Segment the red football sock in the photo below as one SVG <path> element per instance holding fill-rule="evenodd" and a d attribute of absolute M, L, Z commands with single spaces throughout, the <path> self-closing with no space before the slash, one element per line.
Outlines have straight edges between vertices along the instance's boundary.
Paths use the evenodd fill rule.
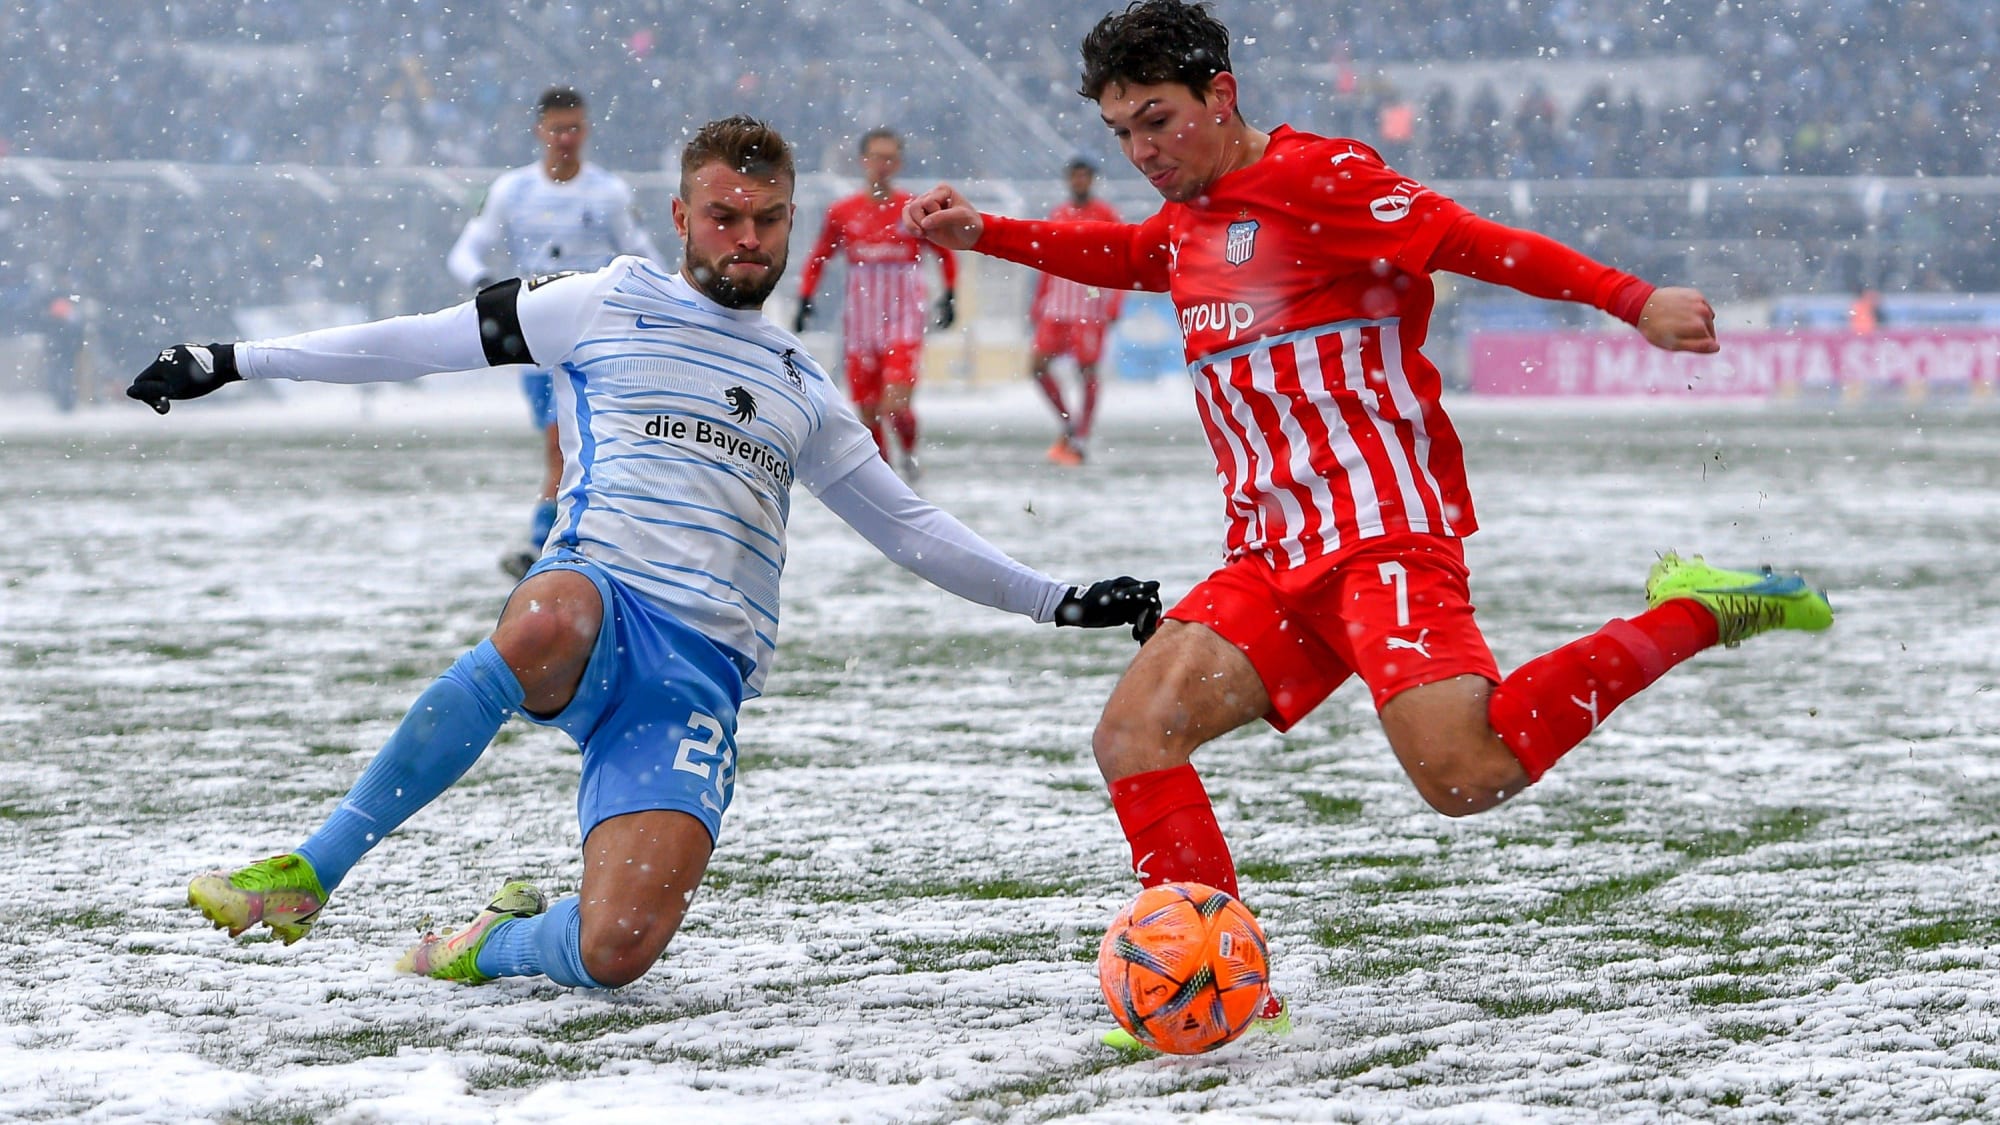
<path fill-rule="evenodd" d="M 1489 704 L 1489 722 L 1535 782 L 1617 707 L 1679 663 L 1718 641 L 1717 626 L 1711 611 L 1689 599 L 1673 599 L 1630 620 L 1612 620 L 1597 632 L 1523 664 L 1494 689 Z"/>
<path fill-rule="evenodd" d="M 1074 429 L 1070 422 L 1070 417 L 1060 385 L 1052 373 L 1044 372 L 1034 376 L 1036 382 L 1056 412 L 1059 419 L 1063 422 L 1066 433 Z"/>
<path fill-rule="evenodd" d="M 1108 784 L 1113 806 L 1132 849 L 1134 871 L 1147 887 L 1169 882 L 1196 882 L 1240 897 L 1234 864 L 1201 781 L 1191 764 L 1133 775 Z"/>
<path fill-rule="evenodd" d="M 1074 429 L 1076 436 L 1081 439 L 1087 439 L 1092 431 L 1098 400 L 1099 382 L 1094 370 L 1083 373 L 1082 377 L 1081 406 L 1078 422 Z"/>
<path fill-rule="evenodd" d="M 918 423 L 913 408 L 906 408 L 889 414 L 889 420 L 894 429 L 905 456 L 913 455 L 916 450 L 918 437 Z"/>
<path fill-rule="evenodd" d="M 882 417 L 879 413 L 871 417 L 863 418 L 864 423 L 874 440 L 882 457 L 887 460 L 889 456 L 886 438 L 881 421 Z"/>

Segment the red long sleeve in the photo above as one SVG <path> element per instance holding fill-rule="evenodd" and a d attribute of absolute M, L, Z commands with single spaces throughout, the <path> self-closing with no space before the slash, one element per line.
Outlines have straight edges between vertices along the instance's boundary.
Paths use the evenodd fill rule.
<path fill-rule="evenodd" d="M 956 255 L 954 251 L 927 241 L 921 243 L 921 248 L 936 254 L 939 259 L 943 286 L 948 291 L 955 291 L 958 272 Z"/>
<path fill-rule="evenodd" d="M 1432 251 L 1426 268 L 1431 271 L 1443 270 L 1506 286 L 1536 297 L 1587 303 L 1635 326 L 1654 287 L 1649 282 L 1600 263 L 1548 237 L 1467 214 L 1457 218 Z"/>
<path fill-rule="evenodd" d="M 1142 224 L 1113 223 L 1093 221 L 1064 222 L 1010 218 L 983 214 L 984 230 L 974 250 L 1018 263 L 1083 284 L 1116 290 L 1168 291 L 1170 258 L 1165 236 L 1166 222 L 1158 215 Z"/>
<path fill-rule="evenodd" d="M 819 236 L 802 272 L 800 295 L 802 299 L 811 300 L 816 290 L 823 270 L 838 248 L 840 237 L 840 225 L 835 214 L 835 208 L 830 208 L 824 220 Z"/>

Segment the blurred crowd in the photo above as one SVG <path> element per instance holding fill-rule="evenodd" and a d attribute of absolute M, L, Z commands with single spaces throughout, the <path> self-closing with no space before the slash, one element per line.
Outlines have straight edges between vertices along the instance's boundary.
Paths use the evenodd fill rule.
<path fill-rule="evenodd" d="M 735 111 L 765 116 L 796 142 L 801 171 L 851 175 L 858 135 L 882 123 L 906 132 L 911 185 L 944 177 L 1053 183 L 1063 160 L 1080 151 L 1112 164 L 1106 187 L 1130 211 L 1153 202 L 1125 173 L 1094 109 L 1076 94 L 1079 39 L 1115 0 L 1080 6 L 1053 0 L 515 0 L 503 7 L 434 0 L 181 0 L 169 6 L 18 0 L 0 8 L 0 155 L 82 161 L 163 160 L 224 167 L 291 163 L 354 169 L 511 166 L 535 159 L 531 104 L 548 84 L 573 83 L 591 99 L 591 158 L 618 170 L 670 169 L 692 125 Z M 1483 5 L 1450 0 L 1323 6 L 1223 0 L 1250 120 L 1367 139 L 1407 174 L 1442 182 L 1485 213 L 1526 222 L 1651 276 L 1697 281 L 1729 300 L 1803 288 L 2000 290 L 2000 261 L 1987 253 L 2000 199 L 1922 187 L 1925 198 L 1829 187 L 1814 201 L 1744 190 L 1703 209 L 1680 184 L 1558 198 L 1564 181 L 1800 176 L 2000 175 L 2000 109 L 1988 71 L 2000 48 L 1991 0 L 1519 0 Z M 440 259 L 471 200 L 404 188 L 274 201 L 266 174 L 242 191 L 21 192 L 0 198 L 0 336 L 33 331 L 68 346 L 81 316 L 106 354 L 140 354 L 166 324 L 223 337 L 243 304 L 356 300 L 378 315 L 454 298 Z M 1522 181 L 1537 185 L 1531 215 L 1511 209 Z M 651 199 L 649 221 L 662 235 L 664 200 Z"/>
<path fill-rule="evenodd" d="M 1075 95 L 1077 41 L 1105 6 L 1035 0 L 970 5 L 923 0 L 530 0 L 491 10 L 431 0 L 195 0 L 154 7 L 21 0 L 0 10 L 0 153 L 60 158 L 381 165 L 498 165 L 526 160 L 525 105 L 551 80 L 577 83 L 600 108 L 599 156 L 614 167 L 656 167 L 670 159 L 690 123 L 739 109 L 771 118 L 799 142 L 805 170 L 844 170 L 851 140 L 872 124 L 897 124 L 913 134 L 913 162 L 962 176 L 1047 174 L 1065 153 L 1026 154 L 994 136 L 1012 116 L 968 70 L 982 66 L 1079 146 L 1102 146 L 1093 114 Z M 1315 6 L 1225 0 L 1216 9 L 1234 31 L 1252 119 L 1380 140 L 1410 172 L 1437 179 L 1988 173 L 2000 168 L 1999 113 L 1988 71 L 2000 39 L 1990 0 L 1718 0 L 1512 0 L 1504 5 L 1425 0 L 1314 11 Z M 1652 88 L 1607 82 L 1557 98 L 1536 81 L 1535 62 L 1696 59 L 1701 80 Z M 1385 64 L 1517 61 L 1505 80 L 1467 90 L 1384 78 Z"/>

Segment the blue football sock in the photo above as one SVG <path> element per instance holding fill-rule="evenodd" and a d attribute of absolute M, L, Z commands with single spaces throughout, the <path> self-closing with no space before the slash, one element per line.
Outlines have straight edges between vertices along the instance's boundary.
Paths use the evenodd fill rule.
<path fill-rule="evenodd" d="M 502 922 L 492 927 L 475 960 L 479 972 L 490 977 L 545 975 L 555 982 L 569 987 L 604 988 L 588 974 L 582 962 L 580 938 L 580 899 L 574 895 L 559 900 L 542 915 Z"/>
<path fill-rule="evenodd" d="M 489 639 L 464 655 L 425 690 L 326 823 L 296 850 L 309 861 L 324 890 L 331 892 L 358 859 L 404 821 L 454 783 L 479 758 L 500 727 L 523 701 L 523 688 Z"/>
<path fill-rule="evenodd" d="M 532 518 L 530 536 L 532 547 L 537 553 L 544 547 L 557 518 L 557 502 L 551 499 L 541 501 L 537 504 Z"/>

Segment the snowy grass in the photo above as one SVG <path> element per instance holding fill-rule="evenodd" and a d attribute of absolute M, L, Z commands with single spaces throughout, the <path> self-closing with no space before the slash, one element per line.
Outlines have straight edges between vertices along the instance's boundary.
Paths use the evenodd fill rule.
<path fill-rule="evenodd" d="M 394 976 L 387 964 L 425 926 L 462 922 L 502 879 L 526 873 L 556 893 L 576 885 L 575 758 L 559 734 L 514 724 L 465 780 L 361 864 L 307 942 L 227 941 L 182 905 L 189 874 L 291 847 L 344 790 L 423 684 L 488 629 L 506 589 L 493 561 L 523 520 L 536 449 L 508 393 L 356 396 L 345 390 L 257 402 L 0 421 L 0 509 L 10 536 L 0 586 L 0 1119 L 174 1121 L 1155 1121 L 1206 1113 L 1234 1120 L 1974 1120 L 2000 1115 L 2000 587 L 1991 564 L 2000 526 L 2000 416 L 1983 409 L 1552 407 L 1456 401 L 1486 530 L 1470 544 L 1481 617 L 1504 668 L 1636 607 L 1638 582 L 1658 548 L 1803 569 L 1832 589 L 1841 621 L 1828 637 L 1779 636 L 1704 655 L 1625 708 L 1533 792 L 1489 815 L 1451 822 L 1426 812 L 1386 751 L 1363 693 L 1350 686 L 1290 734 L 1246 728 L 1199 758 L 1301 1027 L 1195 1059 L 1127 1058 L 1097 1044 L 1106 1020 L 1090 965 L 1104 921 L 1135 888 L 1087 746 L 1095 713 L 1130 653 L 1129 639 L 1043 628 L 954 601 L 894 569 L 800 494 L 778 672 L 743 720 L 743 776 L 710 877 L 668 959 L 632 988 L 594 995 L 518 980 L 472 989 Z M 1220 516 L 1208 455 L 1179 389 L 1119 387 L 1096 459 L 1080 473 L 1042 464 L 1048 425 L 1024 391 L 935 396 L 925 492 L 1028 561 L 1074 579 L 1136 572 L 1182 592 L 1215 562 Z"/>

